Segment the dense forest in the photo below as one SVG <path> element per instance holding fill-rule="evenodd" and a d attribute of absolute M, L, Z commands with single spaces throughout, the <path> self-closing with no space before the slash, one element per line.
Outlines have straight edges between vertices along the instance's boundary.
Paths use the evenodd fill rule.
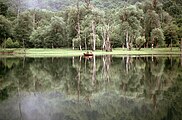
<path fill-rule="evenodd" d="M 112 48 L 121 47 L 130 50 L 136 47 L 139 51 L 143 47 L 179 47 L 182 40 L 182 0 L 0 0 L 0 44 L 2 48 L 60 48 L 85 49 L 89 49 L 93 50 L 100 49 L 108 51 L 112 51 Z"/>

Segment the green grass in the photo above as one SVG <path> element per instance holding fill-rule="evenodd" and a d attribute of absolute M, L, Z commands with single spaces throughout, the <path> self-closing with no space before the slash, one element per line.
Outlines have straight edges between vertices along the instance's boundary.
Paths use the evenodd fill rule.
<path fill-rule="evenodd" d="M 64 49 L 7 49 L 9 52 L 9 50 L 13 50 L 14 52 L 14 56 L 19 56 L 19 57 L 23 56 L 30 57 L 53 57 L 70 56 L 78 56 L 82 55 L 88 50 L 82 50 L 84 51 L 68 49 L 62 48 Z M 144 48 L 139 51 L 134 49 L 133 49 L 130 51 L 129 51 L 126 49 L 118 48 L 114 48 L 112 52 L 106 52 L 101 50 L 97 50 L 93 52 L 96 55 L 105 55 L 109 54 L 116 55 L 168 55 L 170 54 L 175 55 L 182 54 L 182 53 L 179 48 L 173 48 L 172 52 L 170 48 L 153 48 L 155 49 L 148 48 Z M 0 50 L 1 52 L 1 48 Z"/>
<path fill-rule="evenodd" d="M 0 53 L 10 53 L 14 52 L 14 49 L 0 49 Z"/>

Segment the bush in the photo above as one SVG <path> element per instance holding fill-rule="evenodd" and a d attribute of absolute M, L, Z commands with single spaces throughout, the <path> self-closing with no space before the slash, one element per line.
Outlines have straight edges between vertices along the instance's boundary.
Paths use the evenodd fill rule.
<path fill-rule="evenodd" d="M 14 46 L 13 47 L 14 44 L 11 38 L 9 38 L 5 41 L 4 46 L 4 47 L 9 48 L 13 48 Z"/>
<path fill-rule="evenodd" d="M 14 41 L 10 38 L 9 38 L 3 43 L 3 47 L 8 48 L 19 48 L 20 46 L 19 42 L 18 41 L 12 42 Z"/>
<path fill-rule="evenodd" d="M 14 44 L 14 48 L 19 48 L 20 46 L 19 42 L 17 41 L 15 41 Z"/>

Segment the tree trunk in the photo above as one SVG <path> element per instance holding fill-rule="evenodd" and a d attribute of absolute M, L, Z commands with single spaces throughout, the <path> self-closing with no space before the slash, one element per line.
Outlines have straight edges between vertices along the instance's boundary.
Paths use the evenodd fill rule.
<path fill-rule="evenodd" d="M 131 51 L 131 37 L 129 35 L 128 39 L 128 43 L 129 51 Z"/>
<path fill-rule="evenodd" d="M 170 44 L 171 48 L 171 52 L 172 50 L 172 45 L 173 47 L 172 40 L 171 38 L 171 46 Z"/>
<path fill-rule="evenodd" d="M 93 51 L 97 50 L 96 49 L 96 44 L 95 46 L 96 42 L 96 29 L 95 31 L 96 27 L 95 29 L 96 25 L 95 27 L 95 22 L 96 21 L 92 20 L 92 30 L 93 34 L 92 32 L 93 36 Z"/>
<path fill-rule="evenodd" d="M 129 40 L 128 42 L 129 36 L 128 31 L 126 31 L 126 46 L 128 50 L 129 48 Z"/>
<path fill-rule="evenodd" d="M 17 17 L 19 17 L 21 10 L 20 12 L 20 7 L 22 4 L 20 3 L 23 3 L 19 0 L 17 1 L 18 3 L 18 5 L 16 5 L 17 9 Z"/>
<path fill-rule="evenodd" d="M 102 50 L 106 50 L 106 43 L 105 39 L 103 39 L 103 43 Z"/>
<path fill-rule="evenodd" d="M 82 48 L 80 44 L 79 48 L 82 52 Z"/>
<path fill-rule="evenodd" d="M 152 44 L 151 49 L 155 48 L 154 47 L 154 38 L 152 38 Z"/>
<path fill-rule="evenodd" d="M 106 31 L 103 27 L 102 29 L 102 36 L 101 34 L 103 41 L 102 50 L 107 50 L 105 49 L 106 47 Z"/>
<path fill-rule="evenodd" d="M 124 51 L 124 44 L 122 42 L 122 47 Z"/>
<path fill-rule="evenodd" d="M 142 46 L 141 43 L 138 48 L 138 50 L 141 50 Z"/>
<path fill-rule="evenodd" d="M 150 47 L 149 46 L 148 44 L 149 44 L 147 40 L 146 44 L 146 48 Z"/>
<path fill-rule="evenodd" d="M 86 36 L 86 32 L 85 34 L 85 50 L 87 50 L 87 43 L 86 38 L 87 40 Z"/>
<path fill-rule="evenodd" d="M 110 35 L 109 30 L 110 32 L 110 26 L 108 25 L 105 27 L 106 31 L 106 43 L 105 48 L 106 46 L 105 50 L 106 48 L 106 52 L 111 52 L 112 50 L 110 40 Z"/>
<path fill-rule="evenodd" d="M 110 40 L 109 33 L 107 33 L 106 48 L 106 52 L 111 52 L 112 50 Z"/>
<path fill-rule="evenodd" d="M 159 47 L 159 43 L 157 41 L 156 46 L 157 49 Z"/>
<path fill-rule="evenodd" d="M 54 47 L 52 42 L 52 44 L 52 50 Z"/>
<path fill-rule="evenodd" d="M 72 40 L 72 49 L 74 50 L 75 49 L 74 40 Z"/>
<path fill-rule="evenodd" d="M 80 32 L 81 34 L 80 21 L 80 14 L 79 1 L 81 0 L 78 0 L 77 3 L 77 34 L 78 38 L 80 41 L 79 42 L 79 46 L 80 50 L 82 50 L 81 43 L 81 39 Z"/>

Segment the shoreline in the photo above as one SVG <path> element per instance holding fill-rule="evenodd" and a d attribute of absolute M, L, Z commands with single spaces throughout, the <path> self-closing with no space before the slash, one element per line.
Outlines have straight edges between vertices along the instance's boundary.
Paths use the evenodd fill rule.
<path fill-rule="evenodd" d="M 78 50 L 66 49 L 65 48 L 59 49 L 44 49 L 40 48 L 42 49 L 4 49 L 4 52 L 3 49 L 0 49 L 0 56 L 3 57 L 66 57 L 77 56 L 81 56 L 86 52 L 92 50 L 81 50 L 83 51 Z M 155 49 L 148 48 L 144 48 L 139 51 L 137 50 L 132 49 L 134 50 L 129 51 L 126 49 L 118 48 L 114 48 L 112 52 L 107 52 L 100 50 L 92 51 L 93 54 L 97 56 L 104 55 L 109 55 L 126 56 L 130 55 L 131 56 L 152 56 L 150 55 L 156 56 L 161 55 L 165 56 L 170 55 L 177 55 L 177 56 L 182 54 L 182 53 L 179 48 L 173 48 L 172 52 L 171 49 L 172 48 L 153 48 Z M 8 50 L 9 51 L 13 51 L 13 53 L 9 54 Z M 2 50 L 3 52 L 3 53 L 1 52 Z"/>

